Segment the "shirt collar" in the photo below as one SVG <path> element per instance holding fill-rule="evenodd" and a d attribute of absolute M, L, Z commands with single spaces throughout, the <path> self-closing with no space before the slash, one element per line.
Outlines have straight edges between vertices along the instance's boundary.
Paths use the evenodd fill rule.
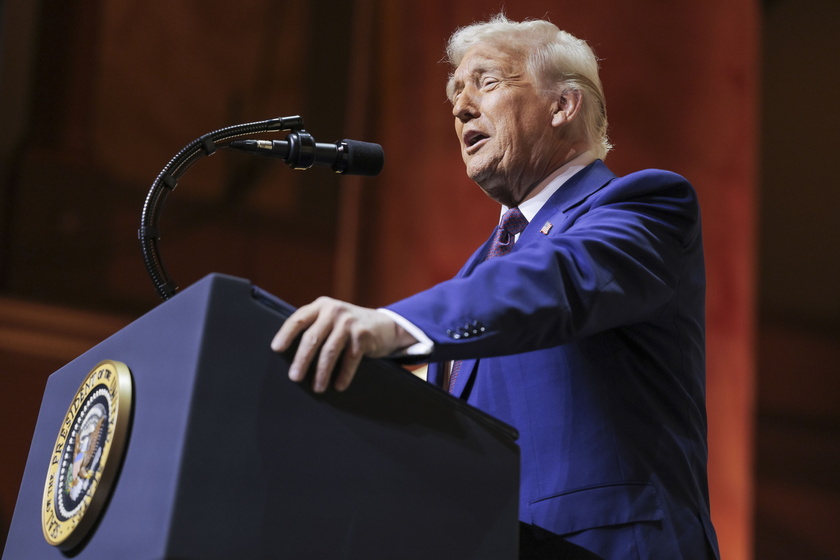
<path fill-rule="evenodd" d="M 574 175 L 597 159 L 591 151 L 587 151 L 578 155 L 554 171 L 539 184 L 535 188 L 537 194 L 520 204 L 519 208 L 525 218 L 526 218 L 530 223 L 548 199 L 566 182 Z M 510 208 L 502 205 L 501 216 Z"/>

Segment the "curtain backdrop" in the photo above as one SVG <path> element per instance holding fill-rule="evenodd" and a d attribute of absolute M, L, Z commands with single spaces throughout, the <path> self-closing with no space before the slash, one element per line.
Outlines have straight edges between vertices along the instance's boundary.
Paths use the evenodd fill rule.
<path fill-rule="evenodd" d="M 153 3 L 137 0 L 75 2 L 1 2 L 3 19 L 0 122 L 11 123 L 0 145 L 0 291 L 1 295 L 134 317 L 159 303 L 142 263 L 137 237 L 142 200 L 164 163 L 192 139 L 227 125 L 300 113 L 318 142 L 349 138 L 382 143 L 386 153 L 385 171 L 377 178 L 339 178 L 324 169 L 299 174 L 272 160 L 223 152 L 195 166 L 170 198 L 162 222 L 162 254 L 174 279 L 184 288 L 212 270 L 244 277 L 298 306 L 326 293 L 368 306 L 385 304 L 450 278 L 495 225 L 499 210 L 465 175 L 444 90 L 449 69 L 441 62 L 445 41 L 453 29 L 493 15 L 505 4 L 500 0 L 316 0 L 306 1 L 242 0 L 230 5 L 193 0 Z M 546 17 L 590 43 L 601 59 L 614 150 L 606 162 L 619 175 L 651 166 L 680 172 L 697 187 L 702 205 L 708 276 L 708 398 L 712 513 L 726 560 L 751 557 L 755 233 L 758 4 L 750 0 L 619 1 L 517 0 L 505 6 L 511 19 Z M 49 360 L 31 358 L 34 347 L 7 342 L 0 350 L 0 365 L 29 382 L 0 393 L 0 417 L 5 453 L 0 479 L 0 542 L 10 519 L 45 380 L 55 365 L 73 359 L 76 346 L 52 345 L 67 350 Z M 32 332 L 31 341 L 75 336 L 55 322 L 56 308 L 35 305 L 24 323 L 17 315 L 0 317 L 5 331 Z"/>

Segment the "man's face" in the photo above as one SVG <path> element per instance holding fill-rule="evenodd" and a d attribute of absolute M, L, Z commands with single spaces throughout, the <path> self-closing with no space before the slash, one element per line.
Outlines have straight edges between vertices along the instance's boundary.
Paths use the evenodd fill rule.
<path fill-rule="evenodd" d="M 557 130 L 552 124 L 552 118 L 558 105 L 540 92 L 535 80 L 527 71 L 525 53 L 505 50 L 491 44 L 479 44 L 469 50 L 453 74 L 451 89 L 456 132 L 459 138 L 467 173 L 489 196 L 508 206 L 516 206 L 531 194 L 531 189 L 564 161 L 557 161 Z"/>

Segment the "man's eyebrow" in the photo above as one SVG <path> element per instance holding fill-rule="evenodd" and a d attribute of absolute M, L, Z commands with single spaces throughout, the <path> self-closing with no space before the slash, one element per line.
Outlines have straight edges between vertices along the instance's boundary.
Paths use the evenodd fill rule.
<path fill-rule="evenodd" d="M 457 76 L 454 73 L 450 81 L 454 86 L 463 85 L 464 82 L 469 79 L 476 81 L 484 75 L 488 73 L 499 71 L 499 67 L 496 65 L 488 64 L 482 61 L 467 71 Z"/>
<path fill-rule="evenodd" d="M 498 70 L 498 65 L 492 63 L 492 61 L 481 61 L 474 66 L 469 74 L 471 76 L 480 76 L 484 74 Z"/>
<path fill-rule="evenodd" d="M 448 96 L 451 100 L 455 93 L 463 89 L 463 85 L 468 78 L 477 81 L 484 75 L 488 73 L 499 72 L 504 73 L 502 66 L 492 59 L 482 59 L 471 64 L 470 67 L 461 72 L 454 71 L 450 76 L 446 88 Z"/>
<path fill-rule="evenodd" d="M 467 72 L 453 72 L 450 76 L 448 83 L 448 89 L 454 92 L 459 90 L 463 88 L 464 83 L 469 79 L 474 78 L 476 73 L 474 68 Z"/>

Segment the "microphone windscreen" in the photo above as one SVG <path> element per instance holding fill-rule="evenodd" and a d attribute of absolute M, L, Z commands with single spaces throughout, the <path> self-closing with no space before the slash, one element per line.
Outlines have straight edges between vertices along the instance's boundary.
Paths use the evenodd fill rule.
<path fill-rule="evenodd" d="M 377 144 L 347 139 L 341 141 L 346 144 L 347 148 L 348 160 L 347 168 L 344 174 L 351 175 L 376 176 L 380 173 L 384 165 L 384 152 L 381 145 Z"/>

